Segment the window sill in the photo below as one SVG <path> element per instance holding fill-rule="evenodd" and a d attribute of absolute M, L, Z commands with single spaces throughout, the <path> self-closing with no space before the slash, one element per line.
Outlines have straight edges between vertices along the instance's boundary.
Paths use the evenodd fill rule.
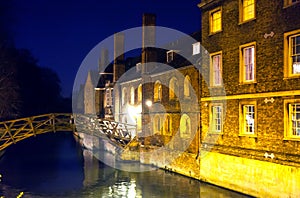
<path fill-rule="evenodd" d="M 282 140 L 289 141 L 300 141 L 300 136 L 298 137 L 284 137 L 284 139 Z"/>
<path fill-rule="evenodd" d="M 241 21 L 237 24 L 239 25 L 242 25 L 251 21 L 255 21 L 256 19 L 256 17 L 254 17 L 254 18 L 243 21 Z"/>
<path fill-rule="evenodd" d="M 208 132 L 208 135 L 223 135 L 223 132 Z"/>
<path fill-rule="evenodd" d="M 296 75 L 291 75 L 283 78 L 283 80 L 286 80 L 298 78 L 300 77 L 300 74 Z"/>
<path fill-rule="evenodd" d="M 220 33 L 224 30 L 220 30 L 215 32 L 210 32 L 208 36 L 212 36 L 216 34 Z"/>
<path fill-rule="evenodd" d="M 288 5 L 284 5 L 283 8 L 284 9 L 291 7 L 300 3 L 300 1 L 298 2 L 292 3 Z"/>
<path fill-rule="evenodd" d="M 255 134 L 239 134 L 239 137 L 244 137 L 257 138 L 257 135 Z"/>
<path fill-rule="evenodd" d="M 216 88 L 216 89 L 219 88 L 224 88 L 224 86 L 222 85 L 211 85 L 208 87 L 209 89 Z"/>
<path fill-rule="evenodd" d="M 244 82 L 240 82 L 239 85 L 246 85 L 253 84 L 257 84 L 257 83 L 256 79 L 255 81 Z"/>

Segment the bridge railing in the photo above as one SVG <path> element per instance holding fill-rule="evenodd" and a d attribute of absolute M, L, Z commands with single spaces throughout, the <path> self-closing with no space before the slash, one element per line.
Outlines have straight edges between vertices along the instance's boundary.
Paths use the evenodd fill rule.
<path fill-rule="evenodd" d="M 132 135 L 130 131 L 134 130 L 135 126 L 122 123 L 115 122 L 110 120 L 106 120 L 100 119 L 95 116 L 75 114 L 75 115 L 68 113 L 53 113 L 51 114 L 47 114 L 35 116 L 13 120 L 8 121 L 0 122 L 0 151 L 4 149 L 10 145 L 27 138 L 33 136 L 49 132 L 64 131 L 75 131 L 84 133 L 102 138 L 105 137 L 109 139 L 117 144 L 122 146 L 126 146 L 132 139 Z"/>

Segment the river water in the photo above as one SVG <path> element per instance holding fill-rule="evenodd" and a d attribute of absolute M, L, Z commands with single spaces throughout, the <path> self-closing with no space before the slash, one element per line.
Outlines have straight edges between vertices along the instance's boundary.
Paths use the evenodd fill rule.
<path fill-rule="evenodd" d="M 54 134 L 46 134 L 24 140 L 8 148 L 0 160 L 0 173 L 2 176 L 0 184 L 0 197 L 13 198 L 21 194 L 23 198 L 36 197 L 67 197 L 78 198 L 111 197 L 146 197 L 157 198 L 164 197 L 168 198 L 177 197 L 219 197 L 217 198 L 247 197 L 247 196 L 221 188 L 192 179 L 184 176 L 158 169 L 159 170 L 137 173 L 120 171 L 105 165 L 94 158 L 88 151 L 82 150 L 73 137 L 71 133 L 65 133 L 59 132 Z"/>

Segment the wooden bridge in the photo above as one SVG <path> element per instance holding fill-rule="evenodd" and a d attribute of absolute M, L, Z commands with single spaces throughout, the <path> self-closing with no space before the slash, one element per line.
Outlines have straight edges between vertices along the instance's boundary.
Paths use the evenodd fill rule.
<path fill-rule="evenodd" d="M 18 142 L 24 139 L 34 136 L 50 132 L 58 132 L 60 131 L 65 132 L 65 131 L 85 133 L 91 135 L 101 138 L 108 138 L 114 143 L 124 148 L 132 139 L 130 130 L 134 130 L 134 126 L 132 126 L 112 121 L 100 119 L 96 117 L 84 115 L 77 115 L 62 113 L 54 113 L 52 114 L 48 114 L 13 120 L 8 121 L 0 122 L 0 151 L 3 150 L 9 146 Z"/>

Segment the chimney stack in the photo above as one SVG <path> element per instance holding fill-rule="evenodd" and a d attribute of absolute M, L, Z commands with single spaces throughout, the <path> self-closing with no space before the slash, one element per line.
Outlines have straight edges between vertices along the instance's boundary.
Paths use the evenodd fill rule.
<path fill-rule="evenodd" d="M 155 29 L 156 21 L 156 16 L 153 14 L 143 14 L 143 21 L 142 28 L 143 26 L 142 39 L 143 39 L 142 44 L 142 73 L 145 74 L 151 72 L 154 68 L 153 64 L 147 64 L 145 63 L 152 62 L 156 62 L 157 57 L 155 48 L 154 48 L 156 41 L 156 27 Z M 149 46 L 153 46 L 154 47 L 149 47 Z"/>
<path fill-rule="evenodd" d="M 114 57 L 113 74 L 113 82 L 117 82 L 120 77 L 125 73 L 125 68 L 124 51 L 124 33 L 116 33 L 114 36 Z"/>
<path fill-rule="evenodd" d="M 102 73 L 104 73 L 106 68 L 107 67 L 109 62 L 108 61 L 108 54 L 109 56 L 108 51 L 108 49 L 102 48 L 100 54 L 99 68 L 99 72 Z"/>

